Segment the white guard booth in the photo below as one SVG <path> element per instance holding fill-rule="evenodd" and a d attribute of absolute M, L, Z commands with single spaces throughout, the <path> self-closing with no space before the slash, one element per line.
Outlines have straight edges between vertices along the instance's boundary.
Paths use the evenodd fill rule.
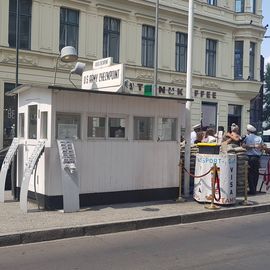
<path fill-rule="evenodd" d="M 33 199 L 38 198 L 40 205 L 47 209 L 63 209 L 63 195 L 69 194 L 70 189 L 75 190 L 72 196 L 78 192 L 79 200 L 66 211 L 76 211 L 79 207 L 104 204 L 141 201 L 172 199 L 178 197 L 178 166 L 180 154 L 179 142 L 181 129 L 184 125 L 185 99 L 165 96 L 147 96 L 120 92 L 102 91 L 51 86 L 40 86 L 22 85 L 12 92 L 18 95 L 18 135 L 19 143 L 17 159 L 17 186 L 20 192 L 25 171 L 33 157 L 38 161 L 29 172 L 30 176 L 27 197 Z M 33 153 L 42 140 L 46 146 L 36 158 Z M 64 179 L 70 175 L 68 187 Z"/>
<path fill-rule="evenodd" d="M 216 184 L 215 189 L 215 196 L 214 203 L 225 205 L 236 204 L 236 177 L 237 159 L 235 154 L 222 154 L 196 154 L 195 176 L 203 175 L 208 172 L 215 163 L 219 170 L 218 174 L 220 183 L 220 189 L 218 190 Z M 194 192 L 193 196 L 196 201 L 201 202 L 211 202 L 212 189 L 211 186 L 211 173 L 206 174 L 208 175 L 198 178 L 194 178 Z"/>

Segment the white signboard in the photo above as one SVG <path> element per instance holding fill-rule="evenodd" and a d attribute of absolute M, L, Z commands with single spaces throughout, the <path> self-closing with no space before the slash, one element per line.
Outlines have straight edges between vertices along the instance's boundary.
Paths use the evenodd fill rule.
<path fill-rule="evenodd" d="M 93 67 L 94 71 L 96 69 L 104 68 L 112 65 L 113 63 L 113 58 L 111 57 L 107 57 L 109 58 L 98 59 L 100 60 L 93 61 Z"/>
<path fill-rule="evenodd" d="M 12 144 L 10 146 L 8 151 L 2 164 L 0 175 L 0 202 L 4 202 L 4 193 L 5 189 L 6 177 L 10 164 L 17 150 L 19 143 L 19 142 L 18 138 L 13 138 Z"/>
<path fill-rule="evenodd" d="M 117 64 L 119 65 L 115 65 L 104 68 L 93 70 L 91 70 L 83 72 L 82 77 L 82 89 L 91 90 L 96 90 L 113 92 L 117 92 L 119 89 L 123 84 L 123 64 Z"/>
<path fill-rule="evenodd" d="M 218 174 L 219 178 L 220 188 L 219 191 L 216 184 L 215 186 L 215 198 L 214 203 L 226 205 L 232 204 L 236 204 L 236 164 L 237 162 L 236 155 L 233 154 L 223 155 L 197 154 L 196 157 L 195 176 L 202 175 L 209 171 L 215 162 L 219 170 Z M 205 176 L 200 178 L 194 178 L 194 192 L 193 196 L 196 201 L 201 202 L 211 202 L 212 189 L 211 188 L 211 172 Z M 220 193 L 220 198 L 218 197 Z"/>
<path fill-rule="evenodd" d="M 63 204 L 64 212 L 72 212 L 79 211 L 80 206 L 79 201 L 79 178 L 77 170 L 76 162 L 76 158 L 74 145 L 72 140 L 57 140 L 60 160 L 61 166 L 62 184 L 63 190 Z"/>
<path fill-rule="evenodd" d="M 21 187 L 20 198 L 20 207 L 26 214 L 27 210 L 27 203 L 28 189 L 31 175 L 41 156 L 44 150 L 45 146 L 45 142 L 43 141 L 39 141 L 38 143 L 33 150 L 33 151 L 27 161 L 26 160 L 25 166 L 22 183 Z"/>

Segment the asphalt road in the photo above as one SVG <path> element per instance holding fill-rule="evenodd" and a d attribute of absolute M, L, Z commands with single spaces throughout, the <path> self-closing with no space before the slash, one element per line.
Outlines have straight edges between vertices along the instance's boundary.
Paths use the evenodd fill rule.
<path fill-rule="evenodd" d="M 106 235 L 70 239 L 0 248 L 0 269 L 40 270 L 47 269 L 59 269 L 122 270 L 134 269 L 139 270 L 160 270 L 186 269 L 199 270 L 226 270 L 231 269 L 238 270 L 270 269 L 270 213 L 256 215 L 183 225 L 172 226 Z"/>

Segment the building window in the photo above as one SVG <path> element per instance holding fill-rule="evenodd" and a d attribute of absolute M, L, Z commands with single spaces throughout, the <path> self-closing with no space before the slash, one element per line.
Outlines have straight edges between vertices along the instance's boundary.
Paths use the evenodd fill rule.
<path fill-rule="evenodd" d="M 134 140 L 153 140 L 153 118 L 149 117 L 134 117 Z"/>
<path fill-rule="evenodd" d="M 126 134 L 125 135 L 126 127 L 126 118 L 120 118 L 116 117 L 114 118 L 109 118 L 108 125 L 109 137 L 112 138 L 125 138 Z"/>
<path fill-rule="evenodd" d="M 215 40 L 207 39 L 206 42 L 206 64 L 205 62 L 206 68 L 206 75 L 211 76 L 216 76 L 216 53 L 217 41 Z"/>
<path fill-rule="evenodd" d="M 41 121 L 40 134 L 40 138 L 43 139 L 47 139 L 48 137 L 48 112 L 46 111 L 42 111 L 41 114 Z"/>
<path fill-rule="evenodd" d="M 78 11 L 66 8 L 61 8 L 60 11 L 60 33 L 59 50 L 66 46 L 72 46 L 76 49 L 78 50 L 78 43 L 79 23 L 79 13 Z"/>
<path fill-rule="evenodd" d="M 80 122 L 81 122 L 79 114 L 65 113 L 57 113 L 56 116 L 56 138 L 59 139 L 79 139 L 80 137 Z"/>
<path fill-rule="evenodd" d="M 103 57 L 113 57 L 113 62 L 115 63 L 119 63 L 119 57 L 120 37 L 120 20 L 118 19 L 108 17 L 104 17 L 104 21 L 103 42 Z"/>
<path fill-rule="evenodd" d="M 25 119 L 24 113 L 20 113 L 19 116 L 19 137 L 24 138 L 25 134 L 24 135 Z"/>
<path fill-rule="evenodd" d="M 255 47 L 256 49 L 255 43 L 251 42 L 250 41 L 249 57 L 249 78 L 250 80 L 254 80 L 254 75 L 255 59 Z"/>
<path fill-rule="evenodd" d="M 235 0 L 235 12 L 242 13 L 244 12 L 245 4 L 245 0 Z"/>
<path fill-rule="evenodd" d="M 158 139 L 161 141 L 175 141 L 176 139 L 176 118 L 159 118 L 158 121 Z"/>
<path fill-rule="evenodd" d="M 256 13 L 256 0 L 250 0 L 250 12 L 254 14 Z"/>
<path fill-rule="evenodd" d="M 206 102 L 202 102 L 202 126 L 205 128 L 213 128 L 214 130 L 216 129 L 217 117 L 217 104 L 215 103 Z"/>
<path fill-rule="evenodd" d="M 31 50 L 31 22 L 32 4 L 32 0 L 20 0 L 19 3 L 19 42 L 18 47 L 21 49 Z M 9 0 L 9 34 L 8 38 L 9 44 L 10 47 L 15 48 L 16 46 L 16 28 L 17 6 L 17 0 Z"/>
<path fill-rule="evenodd" d="M 187 34 L 178 32 L 176 34 L 176 71 L 182 72 L 186 72 L 187 70 L 187 42 L 188 38 Z"/>
<path fill-rule="evenodd" d="M 217 0 L 208 0 L 208 4 L 212 5 L 217 6 Z"/>
<path fill-rule="evenodd" d="M 235 47 L 234 64 L 234 78 L 237 79 L 242 79 L 243 77 L 243 41 L 235 41 Z"/>
<path fill-rule="evenodd" d="M 227 130 L 229 131 L 232 124 L 234 123 L 238 125 L 240 133 L 241 131 L 241 120 L 242 106 L 240 105 L 229 104 L 228 107 L 228 123 Z"/>
<path fill-rule="evenodd" d="M 106 118 L 104 117 L 88 117 L 88 124 L 87 137 L 90 138 L 105 138 L 105 128 Z"/>
<path fill-rule="evenodd" d="M 146 25 L 143 25 L 142 28 L 142 66 L 149 67 L 154 67 L 154 58 L 155 38 L 155 27 Z"/>
<path fill-rule="evenodd" d="M 28 107 L 28 139 L 37 139 L 37 105 L 31 105 L 29 106 Z"/>

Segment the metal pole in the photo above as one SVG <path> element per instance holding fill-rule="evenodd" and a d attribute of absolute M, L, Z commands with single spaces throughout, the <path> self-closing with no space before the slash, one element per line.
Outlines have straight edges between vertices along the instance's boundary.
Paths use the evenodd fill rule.
<path fill-rule="evenodd" d="M 157 85 L 158 61 L 158 34 L 159 16 L 159 0 L 156 0 L 156 8 L 155 25 L 155 49 L 154 66 L 154 94 L 156 97 L 157 93 Z"/>
<path fill-rule="evenodd" d="M 19 57 L 20 37 L 20 24 L 19 20 L 20 16 L 20 0 L 17 0 L 16 5 L 16 69 L 15 73 L 16 79 L 15 86 L 16 88 L 19 84 L 18 77 Z M 11 167 L 11 187 L 12 195 L 14 200 L 18 198 L 18 195 L 16 191 L 16 184 L 17 164 L 17 160 L 14 156 Z M 15 96 L 16 109 L 15 118 L 15 128 L 14 133 L 15 131 L 15 137 L 17 137 L 18 129 L 18 119 L 17 115 L 18 105 L 18 96 Z"/>
<path fill-rule="evenodd" d="M 186 91 L 186 98 L 189 99 L 191 98 L 192 86 L 192 60 L 193 38 L 193 25 L 194 9 L 194 5 L 193 0 L 189 0 L 188 24 L 188 37 L 187 60 L 187 68 Z M 186 103 L 185 118 L 185 139 L 186 143 L 185 148 L 185 167 L 188 171 L 190 168 L 190 144 L 191 122 L 191 101 L 187 101 Z M 189 196 L 190 188 L 190 178 L 189 174 L 185 171 L 184 180 L 184 194 L 185 196 Z"/>
<path fill-rule="evenodd" d="M 20 37 L 19 20 L 19 0 L 17 0 L 16 13 L 16 88 L 18 85 L 18 70 L 19 54 Z"/>

